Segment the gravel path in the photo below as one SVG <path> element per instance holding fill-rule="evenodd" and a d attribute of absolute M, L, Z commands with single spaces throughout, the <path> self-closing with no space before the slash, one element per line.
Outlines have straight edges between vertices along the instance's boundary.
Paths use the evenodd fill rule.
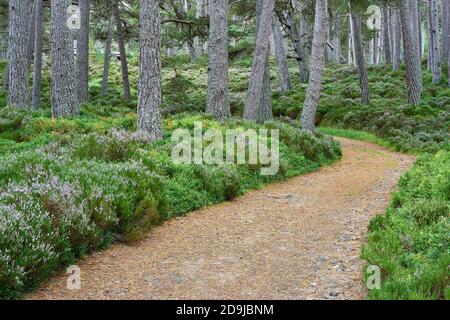
<path fill-rule="evenodd" d="M 363 263 L 359 257 L 361 243 L 365 241 L 369 219 L 375 214 L 383 211 L 389 203 L 390 195 L 400 175 L 412 165 L 414 157 L 392 152 L 372 144 L 339 138 L 343 148 L 343 159 L 339 162 L 314 173 L 294 178 L 282 183 L 273 184 L 261 190 L 251 192 L 233 201 L 199 210 L 182 217 L 173 219 L 154 229 L 145 240 L 134 246 L 117 244 L 102 252 L 91 254 L 77 263 L 81 269 L 82 287 L 79 291 L 66 289 L 66 275 L 62 273 L 54 277 L 41 289 L 26 298 L 33 299 L 362 299 L 365 295 L 361 271 Z"/>

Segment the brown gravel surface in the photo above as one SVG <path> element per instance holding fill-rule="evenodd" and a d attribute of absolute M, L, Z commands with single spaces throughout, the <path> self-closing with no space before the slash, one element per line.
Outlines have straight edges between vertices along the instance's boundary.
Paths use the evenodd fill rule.
<path fill-rule="evenodd" d="M 414 157 L 390 151 L 369 143 L 340 139 L 343 150 L 343 159 L 335 164 L 313 173 L 270 185 L 261 190 L 251 192 L 233 201 L 195 211 L 184 217 L 175 218 L 154 229 L 147 238 L 136 245 L 117 244 L 104 251 L 87 256 L 77 263 L 81 270 L 82 286 L 80 290 L 66 290 L 67 275 L 62 273 L 54 277 L 38 291 L 25 298 L 32 299 L 359 299 L 364 298 L 365 290 L 362 281 L 362 262 L 359 257 L 361 244 L 365 241 L 369 219 L 375 214 L 383 211 L 389 203 L 390 195 L 400 175 L 412 165 Z"/>

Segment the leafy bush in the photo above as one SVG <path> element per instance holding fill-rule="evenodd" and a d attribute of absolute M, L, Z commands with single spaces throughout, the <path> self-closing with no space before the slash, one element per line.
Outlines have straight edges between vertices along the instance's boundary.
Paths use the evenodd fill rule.
<path fill-rule="evenodd" d="M 375 289 L 370 292 L 370 298 L 377 299 L 449 299 L 450 295 L 448 284 L 448 267 L 450 263 L 450 173 L 448 169 L 450 165 L 450 152 L 443 150 L 434 155 L 426 154 L 421 156 L 415 166 L 400 179 L 399 190 L 395 195 L 391 206 L 384 215 L 377 216 L 371 221 L 369 229 L 369 244 L 362 249 L 362 257 L 370 264 L 379 266 L 382 271 L 382 284 L 381 289 Z"/>
<path fill-rule="evenodd" d="M 209 117 L 198 114 L 178 114 L 166 119 L 164 140 L 149 145 L 135 133 L 135 114 L 130 114 L 127 106 L 119 107 L 110 113 L 104 108 L 95 109 L 89 104 L 82 108 L 82 116 L 73 119 L 51 120 L 46 110 L 30 113 L 8 108 L 1 109 L 0 136 L 1 155 L 0 162 L 0 298 L 17 298 L 23 292 L 35 287 L 57 269 L 74 261 L 89 251 L 100 249 L 115 241 L 137 241 L 154 226 L 173 216 L 184 214 L 194 209 L 226 200 L 230 200 L 250 189 L 258 188 L 268 182 L 311 171 L 338 158 L 340 154 L 339 144 L 320 134 L 314 136 L 281 121 L 270 121 L 266 127 L 280 129 L 280 143 L 281 169 L 276 176 L 261 177 L 258 166 L 228 164 L 224 165 L 175 165 L 171 160 L 171 132 L 179 127 L 193 130 L 195 121 L 202 121 L 204 129 L 213 128 L 224 130 L 229 128 L 260 129 L 259 125 L 240 120 L 231 120 L 226 123 L 219 123 Z"/>

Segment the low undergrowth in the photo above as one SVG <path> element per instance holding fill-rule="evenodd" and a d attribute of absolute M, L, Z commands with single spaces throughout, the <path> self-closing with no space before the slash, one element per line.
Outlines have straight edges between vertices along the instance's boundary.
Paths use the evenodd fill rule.
<path fill-rule="evenodd" d="M 394 194 L 392 204 L 384 215 L 379 215 L 372 219 L 369 227 L 370 231 L 368 245 L 363 248 L 362 256 L 369 264 L 379 266 L 381 270 L 381 288 L 370 290 L 369 297 L 373 299 L 450 299 L 450 290 L 448 283 L 450 260 L 450 152 L 443 150 L 435 154 L 425 154 L 421 155 L 411 171 L 407 172 L 401 179 L 399 183 L 399 190 Z"/>
<path fill-rule="evenodd" d="M 90 104 L 83 107 L 81 116 L 73 119 L 51 120 L 48 111 L 31 112 L 6 108 L 0 110 L 0 298 L 17 298 L 25 291 L 36 287 L 58 269 L 72 263 L 89 251 L 101 249 L 115 241 L 136 241 L 156 225 L 171 217 L 184 214 L 194 209 L 233 198 L 251 189 L 259 188 L 268 183 L 312 171 L 339 158 L 340 149 L 338 144 L 322 134 L 311 135 L 280 121 L 271 121 L 265 124 L 266 129 L 280 129 L 280 170 L 275 176 L 261 176 L 260 165 L 200 165 L 174 164 L 171 159 L 171 133 L 178 128 L 193 130 L 195 121 L 202 121 L 203 129 L 216 128 L 223 131 L 228 128 L 259 129 L 259 125 L 239 120 L 232 120 L 222 124 L 200 114 L 179 114 L 166 118 L 164 122 L 165 135 L 163 141 L 148 144 L 135 133 L 136 115 L 125 105 L 110 109 Z"/>

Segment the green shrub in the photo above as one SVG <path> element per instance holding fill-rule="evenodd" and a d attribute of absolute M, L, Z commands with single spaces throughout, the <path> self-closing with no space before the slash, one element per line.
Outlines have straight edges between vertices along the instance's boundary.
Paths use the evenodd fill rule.
<path fill-rule="evenodd" d="M 450 165 L 450 152 L 443 150 L 434 155 L 426 154 L 421 156 L 411 171 L 407 172 L 401 179 L 399 183 L 399 190 L 394 196 L 393 203 L 384 215 L 379 215 L 372 219 L 369 227 L 370 231 L 368 245 L 363 248 L 362 256 L 370 264 L 379 266 L 382 271 L 382 282 L 381 289 L 374 289 L 370 291 L 370 297 L 374 299 L 441 299 L 448 298 L 448 267 L 450 263 L 450 173 L 448 169 Z"/>

